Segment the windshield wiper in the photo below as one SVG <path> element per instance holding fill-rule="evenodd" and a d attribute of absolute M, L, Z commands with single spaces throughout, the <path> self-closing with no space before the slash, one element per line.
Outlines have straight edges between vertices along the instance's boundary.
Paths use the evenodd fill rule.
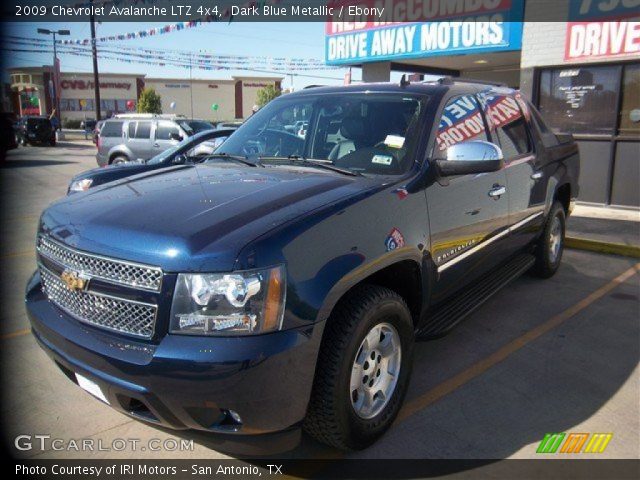
<path fill-rule="evenodd" d="M 309 159 L 298 155 L 291 155 L 286 157 L 282 156 L 264 156 L 258 157 L 258 161 L 288 162 L 316 168 L 324 169 L 350 176 L 363 176 L 360 172 L 345 169 L 335 166 L 332 161 L 328 160 Z"/>
<path fill-rule="evenodd" d="M 248 157 L 239 155 L 232 155 L 225 153 L 215 153 L 206 156 L 203 160 L 204 161 L 211 159 L 226 159 L 240 163 L 248 166 L 255 167 L 265 167 L 259 163 L 259 159 L 255 162 L 248 160 Z"/>

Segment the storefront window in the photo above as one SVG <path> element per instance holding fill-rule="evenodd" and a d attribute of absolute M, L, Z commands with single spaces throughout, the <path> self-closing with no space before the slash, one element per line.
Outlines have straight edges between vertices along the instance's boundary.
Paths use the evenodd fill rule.
<path fill-rule="evenodd" d="M 116 111 L 116 100 L 114 99 L 104 99 L 106 100 L 101 100 L 101 109 L 104 111 L 112 112 Z"/>
<path fill-rule="evenodd" d="M 80 104 L 78 99 L 61 99 L 60 102 L 60 107 L 61 111 L 68 111 L 66 112 L 76 111 L 80 110 Z"/>
<path fill-rule="evenodd" d="M 115 102 L 117 102 L 116 109 L 117 112 L 125 112 L 129 109 L 127 109 L 127 104 L 128 100 L 124 99 L 120 99 Z"/>
<path fill-rule="evenodd" d="M 620 135 L 640 134 L 640 64 L 635 64 L 624 67 L 622 107 L 620 115 Z"/>
<path fill-rule="evenodd" d="M 81 111 L 93 111 L 95 110 L 94 105 L 94 100 L 92 99 L 81 99 L 79 102 Z"/>
<path fill-rule="evenodd" d="M 603 134 L 614 135 L 616 126 L 616 107 L 617 93 L 621 71 L 621 66 L 577 66 L 572 68 L 553 70 L 546 70 L 542 72 L 540 82 L 540 110 L 549 125 L 557 132 L 580 134 Z"/>

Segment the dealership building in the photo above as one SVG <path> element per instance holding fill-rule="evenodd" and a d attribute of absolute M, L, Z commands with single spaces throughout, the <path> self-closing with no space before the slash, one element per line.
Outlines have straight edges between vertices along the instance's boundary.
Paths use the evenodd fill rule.
<path fill-rule="evenodd" d="M 280 88 L 282 77 L 235 77 L 223 80 L 202 79 L 152 78 L 139 74 L 100 73 L 100 83 L 101 113 L 103 117 L 112 114 L 132 111 L 143 88 L 152 86 L 161 97 L 163 112 L 179 114 L 188 117 L 216 121 L 242 120 L 251 115 L 253 107 L 256 103 L 258 90 L 269 85 Z M 51 66 L 10 68 L 10 109 L 21 115 L 50 115 L 53 109 L 53 76 Z M 61 72 L 59 85 L 60 97 L 60 116 L 63 122 L 70 120 L 95 119 L 94 81 L 91 73 Z"/>
<path fill-rule="evenodd" d="M 421 2 L 417 0 L 394 0 L 394 20 L 401 18 L 409 21 L 392 24 L 363 18 L 348 22 L 331 22 L 326 24 L 325 55 L 327 64 L 361 67 L 364 82 L 389 81 L 392 71 L 411 72 L 414 80 L 423 75 L 446 75 L 471 78 L 500 83 L 519 88 L 540 110 L 554 132 L 573 134 L 579 143 L 582 161 L 580 202 L 636 208 L 640 207 L 640 24 L 637 8 L 625 6 L 634 2 L 605 2 L 541 0 L 482 0 L 462 2 Z M 431 22 L 411 22 L 426 15 Z M 438 11 L 437 6 L 451 5 L 448 11 Z M 428 14 L 421 10 L 428 4 L 433 8 Z"/>

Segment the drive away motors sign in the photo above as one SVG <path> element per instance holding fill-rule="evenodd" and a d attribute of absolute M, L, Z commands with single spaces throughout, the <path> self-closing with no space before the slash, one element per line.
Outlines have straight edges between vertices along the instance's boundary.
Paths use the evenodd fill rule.
<path fill-rule="evenodd" d="M 363 9 L 354 11 L 369 12 L 349 17 L 349 21 L 329 21 L 326 26 L 325 59 L 327 64 L 336 65 L 445 55 L 521 50 L 524 0 L 373 0 L 362 3 Z"/>
<path fill-rule="evenodd" d="M 583 0 L 575 0 L 570 3 L 569 17 L 572 21 L 568 22 L 564 56 L 565 60 L 577 60 L 593 58 L 613 58 L 640 55 L 640 4 L 640 0 L 609 0 L 605 1 Z"/>

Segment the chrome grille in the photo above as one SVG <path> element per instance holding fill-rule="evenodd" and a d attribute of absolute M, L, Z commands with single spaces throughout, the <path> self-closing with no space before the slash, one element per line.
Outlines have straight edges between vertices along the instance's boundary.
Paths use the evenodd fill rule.
<path fill-rule="evenodd" d="M 160 268 L 153 267 L 99 256 L 78 251 L 43 236 L 39 236 L 37 247 L 39 254 L 65 267 L 71 268 L 95 278 L 118 284 L 156 292 L 160 291 L 163 273 Z"/>
<path fill-rule="evenodd" d="M 70 291 L 57 275 L 40 264 L 40 272 L 45 293 L 51 302 L 83 322 L 107 329 L 119 332 L 146 338 L 151 338 L 154 332 L 157 310 L 157 306 L 85 291 Z"/>

